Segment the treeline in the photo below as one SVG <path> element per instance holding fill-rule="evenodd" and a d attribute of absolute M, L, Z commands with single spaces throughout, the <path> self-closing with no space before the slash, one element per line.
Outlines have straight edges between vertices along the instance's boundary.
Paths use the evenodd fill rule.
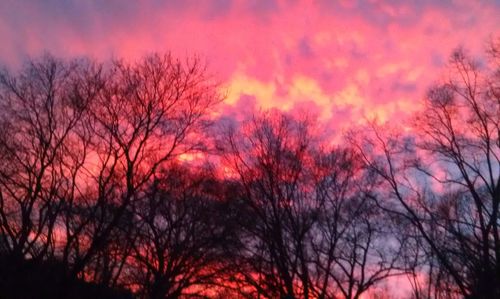
<path fill-rule="evenodd" d="M 168 55 L 151 55 L 133 64 L 118 60 L 102 63 L 84 59 L 65 61 L 47 55 L 14 72 L 5 70 L 0 73 L 0 298 L 361 298 L 361 294 L 379 298 L 392 298 L 394 290 L 384 285 L 393 278 L 407 283 L 410 298 L 500 298 L 500 62 L 500 45 L 493 42 L 481 64 L 459 50 L 451 56 L 448 78 L 429 90 L 423 109 L 403 131 L 374 125 L 351 131 L 341 144 L 331 146 L 311 119 L 273 111 L 260 113 L 244 123 L 217 120 L 217 105 L 223 100 L 219 90 L 198 59 L 179 61 Z"/>

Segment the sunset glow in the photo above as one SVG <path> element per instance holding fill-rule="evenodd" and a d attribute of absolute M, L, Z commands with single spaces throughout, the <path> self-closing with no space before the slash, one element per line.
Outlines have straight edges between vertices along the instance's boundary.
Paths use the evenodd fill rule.
<path fill-rule="evenodd" d="M 332 129 L 339 132 L 351 123 L 362 123 L 364 118 L 376 118 L 381 121 L 402 119 L 419 108 L 419 103 L 430 83 L 439 78 L 450 53 L 455 47 L 463 45 L 474 54 L 482 50 L 489 37 L 497 35 L 500 6 L 496 1 L 416 1 L 399 3 L 392 1 L 243 1 L 231 0 L 195 1 L 155 1 L 127 2 L 112 1 L 68 2 L 51 1 L 35 2 L 7 0 L 0 4 L 0 36 L 4 42 L 0 50 L 0 61 L 9 65 L 16 65 L 28 55 L 38 55 L 44 51 L 65 57 L 90 55 L 96 58 L 120 57 L 135 59 L 147 53 L 171 51 L 179 58 L 198 55 L 207 61 L 210 72 L 220 82 L 227 95 L 223 110 L 229 115 L 238 118 L 246 117 L 257 109 L 279 108 L 287 111 L 304 110 L 316 115 Z"/>
<path fill-rule="evenodd" d="M 142 299 L 186 298 L 345 299 L 500 298 L 500 0 L 147 0 L 139 1 L 107 0 L 0 0 L 0 289 L 0 298 L 89 298 Z"/>

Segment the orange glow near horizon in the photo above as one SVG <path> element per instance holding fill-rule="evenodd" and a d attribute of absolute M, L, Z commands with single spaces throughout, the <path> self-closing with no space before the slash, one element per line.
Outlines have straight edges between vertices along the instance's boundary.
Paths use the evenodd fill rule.
<path fill-rule="evenodd" d="M 326 138 L 328 144 L 341 144 L 344 131 L 370 123 L 382 126 L 383 131 L 392 133 L 391 129 L 409 136 L 418 132 L 419 128 L 411 125 L 410 118 L 423 108 L 426 91 L 435 83 L 447 77 L 446 65 L 453 50 L 461 46 L 473 57 L 483 54 L 488 42 L 494 38 L 500 38 L 500 1 L 452 0 L 387 1 L 381 0 L 189 0 L 100 1 L 54 0 L 42 1 L 4 0 L 0 3 L 0 71 L 3 67 L 16 69 L 24 62 L 48 52 L 59 58 L 87 57 L 101 61 L 117 58 L 132 62 L 147 54 L 170 52 L 181 61 L 194 56 L 207 63 L 207 78 L 220 83 L 220 92 L 226 99 L 206 117 L 211 120 L 239 124 L 263 110 L 277 109 L 302 118 L 317 120 L 318 135 Z M 217 176 L 233 179 L 240 174 L 232 161 L 184 148 L 172 153 L 172 163 L 196 165 L 218 158 L 214 172 Z M 82 170 L 75 178 L 80 193 L 94 192 L 95 177 L 108 161 L 119 161 L 120 158 L 102 159 L 98 151 L 89 151 Z M 412 289 L 407 276 L 393 276 L 376 287 L 387 287 L 395 297 L 405 297 Z M 171 140 L 149 137 L 148 142 L 131 150 L 145 147 L 152 160 L 170 144 Z M 53 235 L 57 251 L 66 240 L 65 226 L 56 224 Z M 436 178 L 448 180 L 440 164 L 432 165 L 422 153 L 422 163 L 428 163 Z M 142 180 L 151 168 L 146 155 L 134 175 Z M 431 189 L 438 192 L 447 191 L 441 182 L 431 180 Z M 118 162 L 116 180 L 120 180 L 128 164 Z M 29 235 L 29 242 L 45 237 L 41 231 Z M 424 275 L 417 274 L 412 282 L 424 284 Z M 91 245 L 88 237 L 80 240 L 82 248 Z M 185 138 L 198 141 L 201 137 L 193 133 Z M 367 299 L 376 297 L 371 291 L 360 296 Z M 236 289 L 239 277 L 230 280 Z M 293 181 L 283 175 L 283 182 Z M 383 151 L 374 147 L 373 152 Z M 138 285 L 129 288 L 136 291 Z M 216 287 L 205 292 L 210 294 Z M 93 273 L 85 272 L 88 277 Z"/>

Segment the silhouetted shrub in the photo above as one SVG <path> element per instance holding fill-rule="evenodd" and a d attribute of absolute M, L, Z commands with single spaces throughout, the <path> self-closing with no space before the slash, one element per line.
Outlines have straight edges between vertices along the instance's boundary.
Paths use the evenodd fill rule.
<path fill-rule="evenodd" d="M 32 260 L 16 259 L 6 255 L 0 256 L 0 298 L 5 299 L 51 298 L 60 298 L 85 299 L 98 298 L 123 299 L 134 298 L 130 292 L 125 290 L 114 289 L 80 280 L 64 280 L 64 272 L 62 264 L 58 261 L 52 260 L 41 262 Z"/>

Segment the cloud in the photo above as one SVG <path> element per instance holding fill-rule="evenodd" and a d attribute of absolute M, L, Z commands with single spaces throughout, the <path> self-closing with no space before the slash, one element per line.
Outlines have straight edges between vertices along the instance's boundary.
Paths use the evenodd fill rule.
<path fill-rule="evenodd" d="M 18 64 L 29 55 L 38 55 L 46 50 L 63 57 L 86 55 L 101 59 L 119 56 L 131 60 L 151 52 L 171 50 L 178 57 L 198 55 L 207 60 L 210 72 L 225 83 L 229 95 L 223 111 L 233 113 L 255 102 L 251 109 L 276 108 L 292 111 L 311 109 L 335 132 L 368 116 L 397 121 L 417 109 L 427 87 L 440 76 L 441 70 L 453 48 L 463 44 L 474 55 L 481 52 L 487 37 L 500 34 L 498 19 L 500 8 L 499 2 L 459 1 L 325 1 L 278 0 L 272 1 L 240 0 L 180 1 L 62 1 L 52 0 L 35 2 L 7 0 L 0 2 L 0 62 L 11 65 Z"/>
<path fill-rule="evenodd" d="M 238 73 L 234 75 L 229 83 L 229 88 L 228 95 L 225 102 L 230 105 L 233 105 L 238 103 L 242 97 L 252 96 L 259 100 L 259 104 L 264 108 L 271 108 L 275 94 L 276 88 L 273 83 L 262 82 L 256 79 L 250 77 L 245 74 L 240 74 Z"/>

